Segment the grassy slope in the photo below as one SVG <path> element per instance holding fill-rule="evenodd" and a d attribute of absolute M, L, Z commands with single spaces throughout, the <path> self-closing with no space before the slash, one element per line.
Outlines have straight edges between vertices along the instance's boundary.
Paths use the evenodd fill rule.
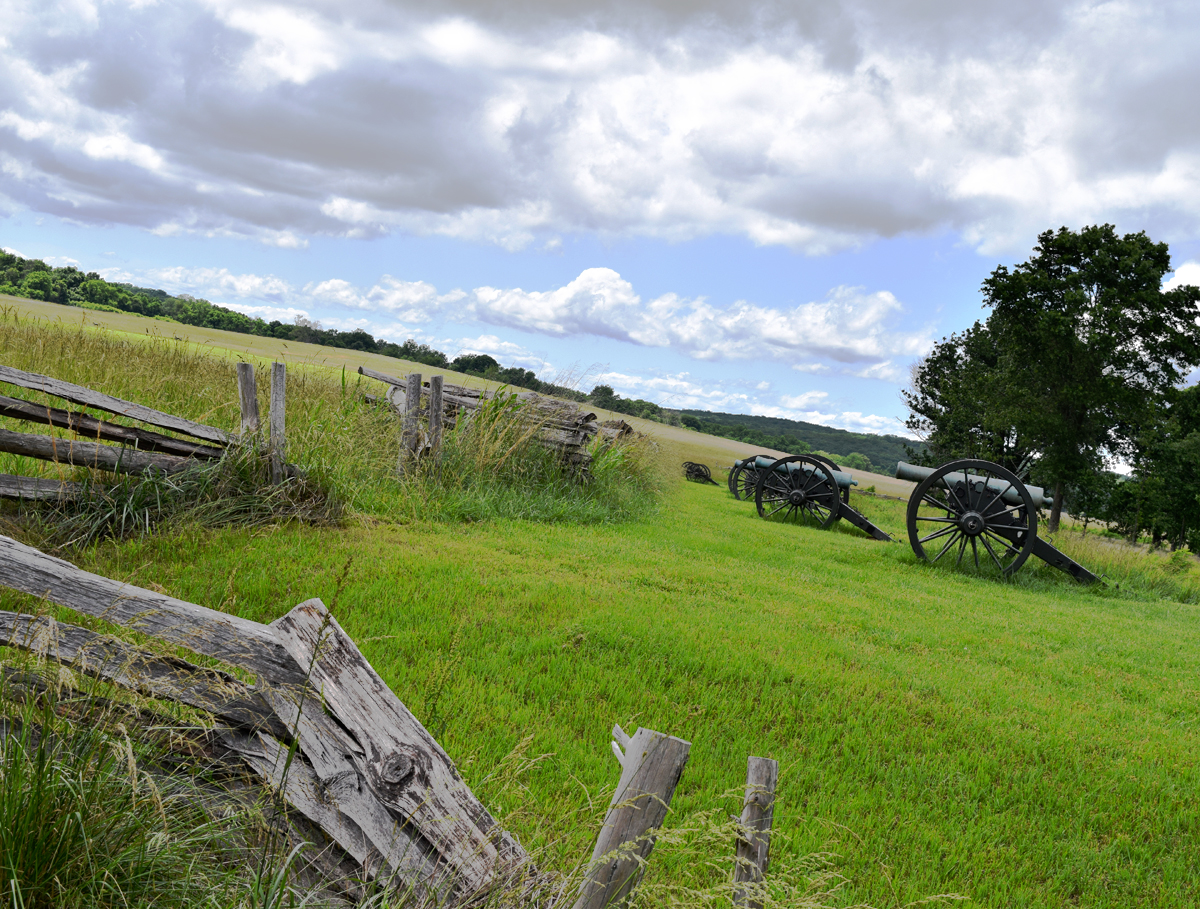
<path fill-rule="evenodd" d="M 606 743 L 611 723 L 651 726 L 690 739 L 695 745 L 675 806 L 676 818 L 717 805 L 737 809 L 720 795 L 741 785 L 747 754 L 774 756 L 782 765 L 777 828 L 793 837 L 788 852 L 836 851 L 839 869 L 851 879 L 839 900 L 887 905 L 954 890 L 986 906 L 1191 906 L 1200 902 L 1197 698 L 1200 626 L 1196 607 L 1074 588 L 1064 577 L 1000 584 L 919 565 L 905 546 L 874 543 L 856 532 L 769 526 L 720 488 L 677 482 L 659 514 L 624 526 L 588 527 L 514 523 L 465 526 L 367 521 L 341 530 L 226 531 L 106 546 L 76 558 L 88 568 L 267 622 L 309 596 L 322 596 L 388 682 L 438 737 L 524 842 L 574 860 L 586 854 L 601 805 L 587 801 L 617 777 Z M 480 780 L 528 734 L 532 752 L 555 755 L 527 773 L 528 790 L 499 790 Z M 896 534 L 903 528 L 900 504 L 859 497 L 855 504 Z M 665 848 L 653 859 L 655 873 L 682 873 Z M 30 601 L 0 594 L 0 609 Z M 667 458 L 696 454 L 667 443 Z M 351 560 L 340 594 L 335 580 Z"/>

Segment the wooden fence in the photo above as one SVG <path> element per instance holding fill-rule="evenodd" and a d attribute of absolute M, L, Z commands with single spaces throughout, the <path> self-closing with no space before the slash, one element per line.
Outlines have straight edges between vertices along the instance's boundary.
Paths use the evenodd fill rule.
<path fill-rule="evenodd" d="M 230 673 L 203 667 L 45 617 L 0 611 L 0 643 L 32 651 L 152 697 L 177 701 L 210 713 L 218 723 L 218 739 L 304 818 L 325 832 L 362 874 L 414 893 L 420 901 L 446 906 L 464 903 L 496 888 L 527 888 L 539 873 L 518 841 L 505 831 L 465 784 L 449 756 L 377 674 L 320 599 L 307 600 L 266 626 L 91 573 L 0 535 L 0 584 L 216 659 L 254 674 L 256 684 L 246 684 Z M 615 725 L 612 746 L 622 772 L 574 909 L 622 905 L 636 886 L 688 758 L 691 743 L 648 729 L 638 729 L 631 737 Z M 752 757 L 748 776 L 744 843 L 737 845 L 739 880 L 756 881 L 765 873 L 776 764 Z"/>
<path fill-rule="evenodd" d="M 53 407 L 0 394 L 0 416 L 71 431 L 79 438 L 69 439 L 0 429 L 0 451 L 52 462 L 116 473 L 179 472 L 200 461 L 220 459 L 238 437 L 218 429 L 65 381 L 0 365 L 0 381 L 153 426 L 153 430 L 126 426 L 92 416 L 86 412 Z M 273 483 L 300 471 L 286 463 L 284 437 L 285 365 L 272 364 L 268 450 Z M 0 474 L 0 499 L 53 500 L 75 496 L 81 485 L 68 481 Z M 243 436 L 260 432 L 253 365 L 241 363 L 236 367 Z M 184 440 L 155 430 L 166 430 L 190 437 Z"/>

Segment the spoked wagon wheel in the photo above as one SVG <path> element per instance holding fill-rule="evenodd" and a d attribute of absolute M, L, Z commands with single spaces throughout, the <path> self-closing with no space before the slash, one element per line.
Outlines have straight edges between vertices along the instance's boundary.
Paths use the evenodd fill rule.
<path fill-rule="evenodd" d="M 761 470 L 755 493 L 756 508 L 761 517 L 784 521 L 813 521 L 823 528 L 827 528 L 839 519 L 840 507 L 839 492 L 828 466 L 806 455 L 794 455 L 777 460 L 768 468 Z"/>
<path fill-rule="evenodd" d="M 965 557 L 977 567 L 993 565 L 1005 576 L 1011 576 L 1027 559 L 1036 541 L 1037 513 L 1028 489 L 1014 474 L 997 464 L 980 460 L 957 460 L 944 465 L 920 482 L 910 497 L 907 513 L 907 526 L 910 543 L 917 557 L 936 562 L 945 556 L 960 566 Z"/>
<path fill-rule="evenodd" d="M 740 467 L 732 485 L 735 498 L 739 500 L 753 500 L 759 477 L 761 471 L 752 462 L 745 464 Z"/>
<path fill-rule="evenodd" d="M 840 466 L 828 458 L 815 454 L 808 454 L 809 457 L 826 464 L 835 471 L 841 471 Z M 841 501 L 846 504 L 849 504 L 850 492 L 850 486 L 841 489 Z"/>

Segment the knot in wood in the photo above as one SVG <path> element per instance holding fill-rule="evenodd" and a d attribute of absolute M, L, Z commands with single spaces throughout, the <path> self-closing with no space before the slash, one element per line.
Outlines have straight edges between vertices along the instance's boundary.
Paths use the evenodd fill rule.
<path fill-rule="evenodd" d="M 401 753 L 394 753 L 385 759 L 382 765 L 380 775 L 384 782 L 396 786 L 402 786 L 412 778 L 415 769 L 412 760 L 408 755 Z"/>

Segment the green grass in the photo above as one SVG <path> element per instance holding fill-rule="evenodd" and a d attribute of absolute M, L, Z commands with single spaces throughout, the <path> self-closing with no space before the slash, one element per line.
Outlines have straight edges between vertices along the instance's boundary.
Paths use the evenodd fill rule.
<path fill-rule="evenodd" d="M 652 727 L 690 740 L 694 747 L 669 817 L 685 843 L 663 842 L 652 857 L 643 905 L 688 904 L 687 888 L 712 888 L 729 871 L 733 850 L 700 835 L 708 820 L 736 811 L 748 754 L 774 757 L 781 764 L 773 868 L 801 875 L 830 867 L 848 879 L 827 902 L 892 907 L 938 893 L 960 893 L 980 907 L 1191 906 L 1200 904 L 1200 699 L 1200 586 L 1194 560 L 1143 556 L 1084 535 L 1061 533 L 1055 544 L 1112 581 L 1105 588 L 1085 588 L 1033 561 L 1010 583 L 917 562 L 906 544 L 876 543 L 842 522 L 830 531 L 771 525 L 719 488 L 677 480 L 660 506 L 610 523 L 551 523 L 514 519 L 456 523 L 384 506 L 397 501 L 382 482 L 367 482 L 350 505 L 357 516 L 339 528 L 176 529 L 168 535 L 100 544 L 71 556 L 85 568 L 265 622 L 311 596 L 322 596 L 386 681 L 441 741 L 477 792 L 547 867 L 566 871 L 587 856 L 618 769 L 607 746 L 611 724 Z M 350 418 L 329 398 L 288 418 L 334 482 L 373 475 L 363 454 L 341 454 L 320 440 Z M 856 495 L 855 506 L 903 540 L 903 503 Z M 0 593 L 0 608 L 35 608 L 31 599 Z M 232 402 L 232 370 L 222 400 Z"/>
<path fill-rule="evenodd" d="M 1191 906 L 1200 900 L 1197 744 L 1200 620 L 1191 605 L 1076 587 L 1065 575 L 1006 584 L 919 564 L 905 546 L 877 543 L 853 532 L 772 527 L 720 490 L 680 482 L 658 515 L 619 526 L 582 527 L 510 522 L 463 526 L 433 523 L 312 530 L 198 532 L 97 548 L 83 561 L 100 573 L 161 585 L 177 596 L 267 622 L 310 595 L 332 599 L 340 572 L 351 563 L 334 612 L 393 689 L 429 725 L 474 784 L 529 734 L 529 753 L 553 755 L 530 770 L 525 786 L 487 799 L 523 841 L 569 863 L 586 854 L 600 811 L 595 795 L 618 776 L 606 744 L 611 723 L 649 726 L 693 741 L 692 755 L 673 808 L 676 823 L 700 811 L 737 806 L 718 797 L 741 785 L 748 754 L 775 757 L 781 764 L 777 827 L 791 837 L 791 860 L 828 850 L 849 882 L 839 891 L 838 904 L 893 905 L 936 893 L 958 892 L 985 906 Z M 662 849 L 652 860 L 652 874 L 675 879 L 708 874 Z"/>

